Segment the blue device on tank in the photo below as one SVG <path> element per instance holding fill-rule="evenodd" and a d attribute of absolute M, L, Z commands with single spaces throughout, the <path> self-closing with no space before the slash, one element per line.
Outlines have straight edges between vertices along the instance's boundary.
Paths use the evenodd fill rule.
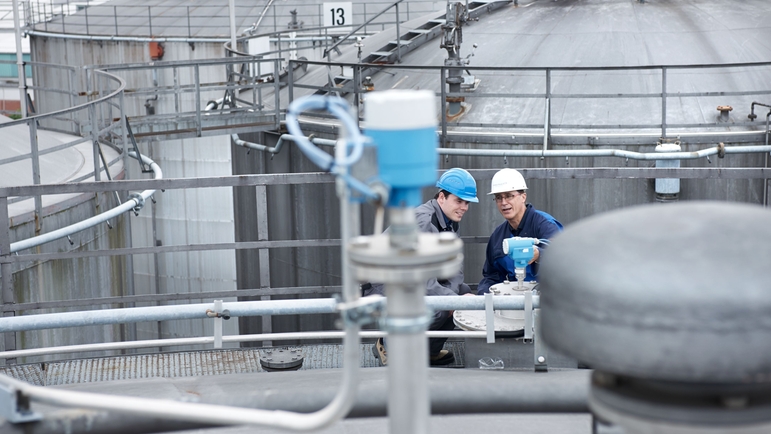
<path fill-rule="evenodd" d="M 513 260 L 516 268 L 525 268 L 534 255 L 534 245 L 536 240 L 533 238 L 529 238 L 511 237 L 513 238 L 504 239 L 503 244 L 503 252 Z"/>
<path fill-rule="evenodd" d="M 436 182 L 438 166 L 438 156 L 437 151 L 438 141 L 434 127 L 413 129 L 397 130 L 366 129 L 366 135 L 371 138 L 377 149 L 379 177 L 385 184 L 390 186 L 391 190 L 387 207 L 416 207 L 422 203 L 422 188 L 432 185 Z"/>

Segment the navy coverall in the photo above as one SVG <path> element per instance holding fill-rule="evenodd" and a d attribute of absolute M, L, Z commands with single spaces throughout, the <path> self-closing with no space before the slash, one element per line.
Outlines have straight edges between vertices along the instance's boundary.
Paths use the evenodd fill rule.
<path fill-rule="evenodd" d="M 562 230 L 562 225 L 553 217 L 547 213 L 537 210 L 530 204 L 526 204 L 526 209 L 517 229 L 512 229 L 508 221 L 504 222 L 495 229 L 489 239 L 486 251 L 486 259 L 483 269 L 483 277 L 478 286 L 477 291 L 479 295 L 489 292 L 490 287 L 506 280 L 516 282 L 514 262 L 511 258 L 504 254 L 502 245 L 504 239 L 514 237 L 528 237 L 542 239 L 549 239 Z M 537 280 L 538 264 L 534 263 L 527 265 L 525 281 Z M 539 246 L 540 253 L 543 254 L 544 246 Z"/>

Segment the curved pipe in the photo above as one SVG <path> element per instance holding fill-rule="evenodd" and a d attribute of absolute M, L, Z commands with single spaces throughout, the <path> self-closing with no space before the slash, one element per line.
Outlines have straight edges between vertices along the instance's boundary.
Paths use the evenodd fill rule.
<path fill-rule="evenodd" d="M 255 150 L 269 152 L 273 154 L 279 153 L 285 140 L 296 142 L 295 136 L 288 134 L 282 134 L 277 142 L 275 146 L 271 147 L 266 145 L 249 142 L 239 138 L 238 134 L 231 134 L 231 138 L 236 145 Z M 335 140 L 316 138 L 310 138 L 310 137 L 305 139 L 317 145 L 332 146 L 336 144 Z"/>
<path fill-rule="evenodd" d="M 615 149 L 577 150 L 516 150 L 466 149 L 444 148 L 437 149 L 440 155 L 484 156 L 495 157 L 617 157 L 638 160 L 670 160 L 697 159 L 719 154 L 719 147 L 713 147 L 692 152 L 644 153 Z M 723 148 L 726 154 L 733 154 L 771 152 L 771 146 L 735 146 Z"/>
<path fill-rule="evenodd" d="M 71 225 L 41 235 L 16 242 L 10 244 L 10 252 L 13 253 L 41 245 L 56 240 L 60 239 L 97 225 L 118 216 L 123 213 L 144 205 L 144 202 L 154 194 L 156 190 L 145 190 L 138 195 L 130 198 L 120 205 L 105 212 Z M 141 156 L 143 162 L 149 165 L 154 174 L 154 179 L 162 179 L 162 170 L 153 160 L 145 156 Z M 137 158 L 135 153 L 132 151 L 128 154 L 134 158 Z"/>

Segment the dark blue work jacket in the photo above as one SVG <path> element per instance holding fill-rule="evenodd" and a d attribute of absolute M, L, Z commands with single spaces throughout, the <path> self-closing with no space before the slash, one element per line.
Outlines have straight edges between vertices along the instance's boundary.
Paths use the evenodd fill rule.
<path fill-rule="evenodd" d="M 486 259 L 483 269 L 483 277 L 478 286 L 477 293 L 481 295 L 489 291 L 490 286 L 505 281 L 516 281 L 514 262 L 511 258 L 504 254 L 502 245 L 504 239 L 516 236 L 543 239 L 549 239 L 562 230 L 562 224 L 549 214 L 535 209 L 531 204 L 526 204 L 526 209 L 517 229 L 513 230 L 506 220 L 495 229 L 488 241 L 486 252 Z M 534 263 L 527 266 L 525 281 L 537 280 L 538 264 Z M 542 255 L 546 246 L 539 245 L 540 254 Z"/>

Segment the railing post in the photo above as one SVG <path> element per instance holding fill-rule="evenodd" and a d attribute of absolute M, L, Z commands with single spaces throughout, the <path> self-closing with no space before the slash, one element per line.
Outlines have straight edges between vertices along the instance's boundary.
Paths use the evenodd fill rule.
<path fill-rule="evenodd" d="M 551 70 L 547 68 L 545 72 L 545 104 L 544 127 L 543 152 L 547 151 L 550 137 L 550 116 L 551 112 L 550 101 L 551 79 Z M 544 159 L 543 153 L 540 160 Z"/>
<path fill-rule="evenodd" d="M 280 127 L 280 115 L 281 111 L 280 106 L 280 67 L 281 59 L 274 59 L 274 66 L 273 70 L 274 76 L 274 95 L 275 113 L 275 117 L 274 128 L 279 131 Z M 291 59 L 288 64 L 288 71 L 292 71 L 292 63 Z"/>
<path fill-rule="evenodd" d="M 118 25 L 117 10 L 117 6 L 115 6 L 113 7 L 114 11 L 114 17 L 115 31 L 115 35 L 118 36 L 119 34 Z"/>
<path fill-rule="evenodd" d="M 268 241 L 269 237 L 268 230 L 267 197 L 267 189 L 265 185 L 258 185 L 255 187 L 256 193 L 256 213 L 258 241 Z M 269 250 L 266 248 L 261 248 L 258 253 L 259 265 L 260 289 L 270 289 L 270 265 Z M 272 333 L 272 325 L 271 316 L 267 315 L 262 315 L 262 333 Z M 270 300 L 271 298 L 268 294 L 260 297 L 261 300 Z M 272 341 L 264 341 L 262 346 L 272 346 Z"/>
<path fill-rule="evenodd" d="M 288 97 L 287 106 L 293 102 L 294 101 L 293 90 L 293 85 L 294 77 L 293 70 L 292 68 L 288 68 L 288 74 L 287 78 L 288 88 Z"/>
<path fill-rule="evenodd" d="M 396 13 L 396 33 L 397 55 L 397 62 L 401 64 L 401 52 L 400 47 L 401 49 L 400 33 L 399 6 L 399 2 L 395 3 Z"/>
<path fill-rule="evenodd" d="M 667 87 L 666 78 L 667 68 L 662 66 L 662 101 L 661 105 L 662 109 L 661 122 L 661 138 L 666 138 L 667 133 L 666 130 L 667 129 L 666 114 L 667 106 L 666 108 L 667 92 Z"/>
<path fill-rule="evenodd" d="M 151 7 L 149 6 L 147 7 L 148 11 L 148 20 L 149 30 L 149 34 L 151 37 L 153 33 L 152 26 L 152 20 Z"/>
<path fill-rule="evenodd" d="M 357 117 L 357 121 L 359 114 L 359 105 L 361 86 L 361 74 L 360 65 L 356 64 L 353 68 L 354 97 L 354 105 L 356 109 Z"/>
<path fill-rule="evenodd" d="M 85 22 L 86 26 L 86 34 L 89 35 L 90 35 L 89 27 L 88 14 L 89 5 L 87 4 L 84 9 Z"/>
<path fill-rule="evenodd" d="M 179 76 L 179 72 L 178 67 L 174 67 L 173 72 L 174 90 L 175 88 L 174 96 L 175 112 L 181 112 L 180 101 L 180 91 Z"/>
<path fill-rule="evenodd" d="M 188 35 L 189 39 L 191 37 L 191 33 L 190 14 L 190 7 L 188 6 L 186 7 L 187 11 L 187 19 Z"/>
<path fill-rule="evenodd" d="M 445 67 L 441 67 L 440 70 L 440 106 L 441 114 L 440 112 L 441 124 L 441 132 L 440 143 L 441 147 L 446 147 L 447 126 L 447 122 L 446 115 L 447 111 L 446 94 L 446 90 L 445 86 L 446 82 L 446 76 L 447 72 Z"/>
<path fill-rule="evenodd" d="M 30 136 L 30 143 L 32 159 L 32 166 L 33 184 L 38 185 L 41 183 L 41 179 L 39 155 L 38 137 L 37 132 L 37 121 L 33 119 L 34 120 L 28 121 Z M 40 194 L 36 194 L 34 197 L 35 217 L 35 235 L 39 235 L 42 230 L 42 199 Z"/>
<path fill-rule="evenodd" d="M 2 290 L 2 301 L 3 307 L 9 307 L 15 305 L 15 298 L 12 283 L 12 264 L 6 260 L 10 259 L 10 223 L 8 209 L 8 197 L 0 197 L 0 260 L 0 286 Z M 9 351 L 16 350 L 16 332 L 7 332 L 3 333 L 4 339 L 4 350 Z M 8 317 L 15 316 L 15 311 L 12 310 L 8 311 L 4 311 L 2 317 Z M 15 362 L 15 359 L 6 359 L 6 364 L 11 364 Z"/>
<path fill-rule="evenodd" d="M 262 111 L 264 106 L 263 107 L 262 85 L 257 83 L 261 76 L 261 68 L 263 56 L 258 56 L 258 60 L 256 63 L 256 74 L 253 74 L 255 78 L 254 78 L 253 82 L 256 87 L 255 91 L 256 95 L 254 101 L 257 101 L 257 106 L 258 110 Z M 290 68 L 288 71 L 288 78 L 290 89 L 289 91 L 291 95 L 291 88 L 292 71 Z"/>
<path fill-rule="evenodd" d="M 197 63 L 194 67 L 195 93 L 196 115 L 196 136 L 200 138 L 202 133 L 201 116 L 201 102 L 200 75 L 199 66 Z"/>

